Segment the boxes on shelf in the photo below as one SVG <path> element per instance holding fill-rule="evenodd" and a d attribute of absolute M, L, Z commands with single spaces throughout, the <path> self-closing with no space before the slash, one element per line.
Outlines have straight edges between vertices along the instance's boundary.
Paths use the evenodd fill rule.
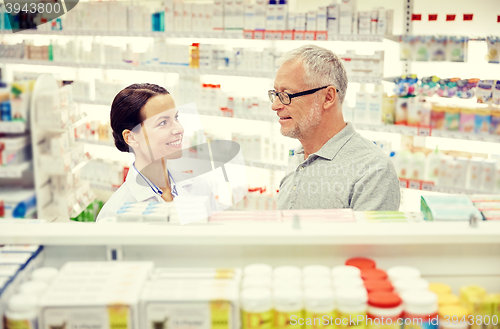
<path fill-rule="evenodd" d="M 62 267 L 59 274 L 42 297 L 40 301 L 40 328 L 53 328 L 57 326 L 78 327 L 119 327 L 125 329 L 135 329 L 142 328 L 139 324 L 139 299 L 143 284 L 150 274 L 154 266 L 153 262 L 69 262 Z"/>
<path fill-rule="evenodd" d="M 7 136 L 0 137 L 0 166 L 11 165 L 18 165 L 24 162 L 31 160 L 32 156 L 31 147 L 31 140 L 29 135 L 13 135 Z"/>
<path fill-rule="evenodd" d="M 36 208 L 37 198 L 34 189 L 10 188 L 2 188 L 0 191 L 0 217 L 7 218 L 33 218 L 36 212 Z"/>
<path fill-rule="evenodd" d="M 471 200 L 467 195 L 425 195 L 421 197 L 421 210 L 426 221 L 469 221 L 472 215 L 479 219 L 482 219 L 481 212 L 476 208 Z"/>

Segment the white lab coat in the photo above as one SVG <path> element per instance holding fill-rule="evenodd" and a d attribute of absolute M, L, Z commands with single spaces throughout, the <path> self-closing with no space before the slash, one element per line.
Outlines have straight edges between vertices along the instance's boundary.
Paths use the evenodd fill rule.
<path fill-rule="evenodd" d="M 104 205 L 95 221 L 108 217 L 115 217 L 119 209 L 126 203 L 133 202 L 166 202 L 162 197 L 154 192 L 151 187 L 147 185 L 145 180 L 132 166 L 129 170 L 125 181 Z M 171 181 L 171 191 L 175 186 L 178 196 L 207 196 L 211 213 L 217 213 L 217 205 L 215 201 L 215 196 L 214 191 L 209 183 L 200 177 L 190 178 L 188 174 L 170 171 L 174 181 Z M 144 184 L 138 184 L 137 180 L 144 180 Z"/>

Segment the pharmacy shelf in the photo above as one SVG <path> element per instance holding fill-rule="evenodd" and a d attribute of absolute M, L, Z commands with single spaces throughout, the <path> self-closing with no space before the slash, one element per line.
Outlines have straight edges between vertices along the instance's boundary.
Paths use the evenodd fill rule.
<path fill-rule="evenodd" d="M 125 70 L 168 73 L 176 73 L 185 76 L 214 75 L 223 76 L 236 76 L 252 78 L 261 78 L 274 79 L 276 73 L 272 72 L 246 71 L 228 70 L 200 69 L 193 69 L 186 66 L 164 65 L 143 65 L 121 64 L 105 64 L 83 63 L 75 63 L 47 61 L 21 59 L 1 58 L 2 62 L 9 64 L 34 65 L 47 66 L 53 66 L 77 68 L 94 68 L 108 70 Z M 349 82 L 356 83 L 377 83 L 382 81 L 382 77 L 349 77 Z M 103 104 L 98 102 L 99 105 L 105 105 L 109 106 L 111 104 Z"/>
<path fill-rule="evenodd" d="M 74 36 L 94 36 L 129 37 L 166 38 L 202 38 L 225 39 L 230 39 L 263 40 L 259 39 L 245 38 L 245 34 L 243 30 L 218 32 L 161 32 L 145 31 L 141 32 L 117 31 L 84 30 L 72 31 L 63 30 L 59 31 L 53 30 L 49 31 L 31 30 L 23 30 L 25 31 L 16 32 L 16 34 L 37 35 L 51 35 Z M 381 42 L 385 39 L 397 42 L 399 42 L 400 36 L 396 35 L 330 35 L 326 41 L 342 41 L 365 42 Z M 291 40 L 263 39 L 267 41 L 303 41 L 301 40 Z M 2 30 L 0 34 L 7 35 L 14 34 L 10 31 Z M 314 40 L 318 42 L 323 40 Z"/>
<path fill-rule="evenodd" d="M 500 136 L 494 135 L 480 135 L 472 133 L 466 133 L 458 131 L 432 130 L 428 128 L 424 128 L 401 125 L 393 125 L 381 124 L 379 125 L 354 123 L 354 127 L 359 130 L 367 130 L 372 131 L 396 133 L 405 135 L 416 136 L 436 137 L 468 140 L 489 142 L 500 143 Z"/>
<path fill-rule="evenodd" d="M 115 192 L 117 189 L 118 191 L 119 186 L 111 185 L 113 184 L 108 184 L 97 182 L 90 182 L 90 187 L 93 189 L 104 191 L 108 191 Z"/>
<path fill-rule="evenodd" d="M 28 126 L 26 122 L 16 121 L 0 121 L 0 133 L 22 133 L 28 130 Z"/>
<path fill-rule="evenodd" d="M 0 178 L 21 178 L 24 172 L 29 169 L 32 168 L 32 161 L 28 161 L 20 164 L 12 164 L 4 166 L 0 166 Z"/>
<path fill-rule="evenodd" d="M 99 145 L 104 146 L 115 147 L 114 143 L 111 141 L 101 141 L 97 140 L 79 139 L 75 139 L 76 143 L 77 142 L 88 144 Z"/>
<path fill-rule="evenodd" d="M 450 187 L 435 186 L 434 183 L 430 182 L 413 180 L 405 179 L 400 178 L 400 186 L 403 188 L 415 190 L 419 190 L 433 192 L 445 193 L 450 194 L 465 194 L 469 195 L 474 194 L 487 194 L 498 195 L 498 192 L 489 191 L 483 191 L 466 189 Z"/>
<path fill-rule="evenodd" d="M 301 229 L 293 229 L 291 223 L 194 223 L 183 226 L 177 224 L 119 223 L 99 223 L 95 224 L 77 223 L 57 223 L 44 225 L 4 224 L 0 230 L 0 242 L 4 244 L 14 243 L 58 245 L 184 245 L 188 246 L 217 245 L 246 245 L 250 246 L 263 245 L 380 245 L 443 244 L 481 244 L 500 245 L 500 221 L 482 221 L 475 227 L 471 227 L 468 222 L 427 222 L 405 223 L 313 223 L 301 222 Z"/>

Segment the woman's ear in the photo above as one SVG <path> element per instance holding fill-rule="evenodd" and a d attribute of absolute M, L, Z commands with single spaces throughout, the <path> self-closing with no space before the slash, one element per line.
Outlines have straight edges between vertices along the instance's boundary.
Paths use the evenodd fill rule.
<path fill-rule="evenodd" d="M 135 148 L 139 145 L 138 144 L 136 140 L 134 135 L 131 130 L 127 129 L 125 129 L 124 131 L 123 129 L 122 135 L 124 140 L 130 147 Z"/>

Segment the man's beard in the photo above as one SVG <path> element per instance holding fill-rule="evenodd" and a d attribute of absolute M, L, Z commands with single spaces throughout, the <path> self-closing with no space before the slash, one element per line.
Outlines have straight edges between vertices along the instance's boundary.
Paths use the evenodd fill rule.
<path fill-rule="evenodd" d="M 302 139 L 308 134 L 312 132 L 319 124 L 321 120 L 321 108 L 316 104 L 314 104 L 307 116 L 296 123 L 292 127 L 288 128 L 281 127 L 280 131 L 283 136 L 292 138 L 297 139 Z"/>

